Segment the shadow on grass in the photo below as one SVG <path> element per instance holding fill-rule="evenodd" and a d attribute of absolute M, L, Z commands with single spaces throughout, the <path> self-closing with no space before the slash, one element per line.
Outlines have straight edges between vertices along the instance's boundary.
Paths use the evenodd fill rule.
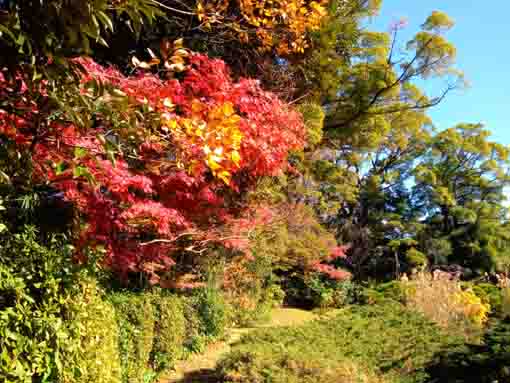
<path fill-rule="evenodd" d="M 428 383 L 505 383 L 510 382 L 510 321 L 508 318 L 494 325 L 485 335 L 483 345 L 465 345 L 456 349 L 440 353 L 436 357 L 437 362 L 427 368 L 427 372 L 430 378 Z"/>
<path fill-rule="evenodd" d="M 206 369 L 195 371 L 188 373 L 181 379 L 172 383 L 220 383 L 224 382 L 217 374 L 216 370 Z"/>

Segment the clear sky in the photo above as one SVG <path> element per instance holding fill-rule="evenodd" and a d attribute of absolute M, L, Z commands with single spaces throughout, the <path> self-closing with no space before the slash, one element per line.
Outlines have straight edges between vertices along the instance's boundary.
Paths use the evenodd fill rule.
<path fill-rule="evenodd" d="M 510 145 L 510 103 L 510 25 L 507 18 L 510 13 L 510 1 L 504 0 L 383 0 L 383 5 L 380 15 L 371 22 L 368 28 L 377 30 L 386 31 L 392 20 L 404 17 L 408 19 L 409 24 L 400 37 L 406 39 L 412 36 L 430 13 L 435 9 L 445 12 L 456 21 L 455 27 L 447 33 L 447 38 L 455 44 L 458 56 L 457 65 L 465 74 L 471 86 L 466 90 L 450 94 L 444 102 L 429 112 L 437 127 L 441 129 L 450 127 L 460 122 L 476 123 L 482 121 L 493 134 L 493 140 Z"/>

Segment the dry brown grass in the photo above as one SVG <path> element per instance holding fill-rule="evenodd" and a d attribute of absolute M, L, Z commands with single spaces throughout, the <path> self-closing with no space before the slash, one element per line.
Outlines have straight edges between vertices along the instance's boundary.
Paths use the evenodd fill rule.
<path fill-rule="evenodd" d="M 462 290 L 460 283 L 457 279 L 446 273 L 437 272 L 433 274 L 421 272 L 414 275 L 411 280 L 404 282 L 406 287 L 406 303 L 409 308 L 420 312 L 437 324 L 442 327 L 459 333 L 469 337 L 478 329 L 481 328 L 487 319 L 487 315 L 490 310 L 490 306 L 485 304 L 470 290 Z"/>

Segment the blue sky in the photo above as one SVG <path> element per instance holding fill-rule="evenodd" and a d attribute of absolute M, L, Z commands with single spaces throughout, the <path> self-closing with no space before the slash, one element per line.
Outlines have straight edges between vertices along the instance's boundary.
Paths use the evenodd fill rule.
<path fill-rule="evenodd" d="M 433 10 L 439 10 L 447 13 L 455 20 L 456 26 L 447 34 L 447 38 L 456 45 L 458 52 L 457 66 L 464 72 L 470 84 L 468 89 L 451 94 L 443 103 L 429 112 L 437 127 L 441 129 L 450 127 L 460 122 L 476 123 L 482 121 L 493 134 L 493 139 L 510 146 L 510 126 L 506 123 L 510 116 L 510 107 L 509 98 L 505 95 L 510 94 L 510 37 L 508 19 L 510 11 L 510 2 L 503 0 L 493 1 L 465 0 L 383 0 L 383 6 L 380 15 L 372 20 L 367 28 L 386 31 L 392 20 L 407 17 L 409 24 L 400 37 L 406 39 L 410 37 L 418 30 L 420 25 Z"/>

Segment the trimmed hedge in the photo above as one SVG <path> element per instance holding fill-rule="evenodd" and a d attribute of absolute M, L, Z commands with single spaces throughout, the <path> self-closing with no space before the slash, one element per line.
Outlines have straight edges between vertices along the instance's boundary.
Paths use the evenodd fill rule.
<path fill-rule="evenodd" d="M 122 381 L 126 383 L 133 383 L 144 382 L 147 375 L 154 375 L 150 369 L 150 357 L 154 341 L 155 315 L 154 308 L 151 302 L 150 294 L 121 293 L 116 293 L 110 296 L 110 300 L 115 308 L 117 322 L 119 330 L 119 340 L 120 360 L 122 368 Z"/>
<path fill-rule="evenodd" d="M 206 336 L 204 335 L 202 323 L 197 311 L 197 301 L 196 297 L 186 297 L 183 301 L 184 306 L 183 307 L 185 322 L 185 328 L 184 349 L 185 354 L 202 352 L 205 348 L 207 341 Z"/>
<path fill-rule="evenodd" d="M 103 300 L 99 290 L 94 280 L 88 280 L 81 283 L 82 295 L 75 298 L 71 304 L 71 310 L 77 313 L 74 319 L 80 329 L 80 353 L 78 362 L 76 367 L 68 366 L 61 381 L 67 383 L 82 383 L 86 382 L 103 383 L 120 383 L 122 374 L 119 355 L 119 344 L 118 329 L 115 317 L 115 310 L 109 302 Z"/>
<path fill-rule="evenodd" d="M 225 306 L 221 292 L 211 288 L 199 290 L 190 297 L 148 292 L 116 292 L 105 297 L 97 282 L 87 271 L 72 262 L 73 249 L 63 237 L 46 238 L 43 243 L 35 228 L 27 227 L 23 233 L 0 237 L 0 382 L 112 383 L 144 383 L 152 381 L 160 373 L 191 352 L 201 352 L 209 340 L 222 335 L 226 324 Z"/>
<path fill-rule="evenodd" d="M 72 263 L 72 247 L 67 245 L 64 238 L 55 236 L 42 242 L 35 228 L 26 227 L 23 233 L 11 235 L 0 240 L 0 382 L 52 382 L 75 383 L 93 382 L 104 383 L 120 383 L 121 377 L 118 348 L 118 332 L 113 307 L 103 300 L 102 294 L 95 281 Z"/>
<path fill-rule="evenodd" d="M 197 308 L 201 323 L 203 334 L 209 338 L 217 338 L 223 336 L 226 325 L 227 318 L 226 305 L 223 297 L 220 291 L 213 288 L 208 287 L 199 291 L 198 295 Z"/>
<path fill-rule="evenodd" d="M 153 297 L 153 301 L 156 311 L 156 319 L 155 326 L 154 343 L 151 355 L 151 359 L 154 370 L 158 372 L 173 366 L 177 360 L 183 357 L 184 353 L 184 344 L 186 333 L 186 323 L 184 313 L 184 303 L 182 298 L 175 296 L 166 296 L 157 294 Z"/>

